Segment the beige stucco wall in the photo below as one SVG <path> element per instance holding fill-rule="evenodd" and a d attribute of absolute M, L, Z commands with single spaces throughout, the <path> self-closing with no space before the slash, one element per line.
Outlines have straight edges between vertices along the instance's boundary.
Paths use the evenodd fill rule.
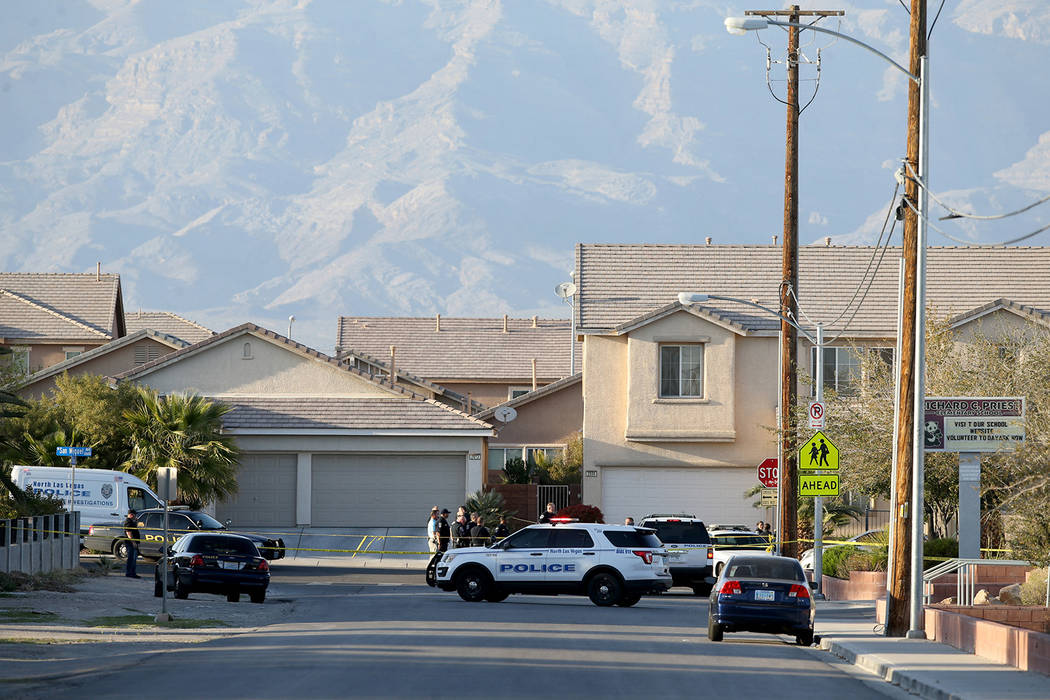
<path fill-rule="evenodd" d="M 34 344 L 14 342 L 3 343 L 5 346 L 13 348 L 29 348 L 29 372 L 33 373 L 45 369 L 65 360 L 65 348 L 79 348 L 86 352 L 105 343 L 87 343 L 76 341 L 56 344 Z"/>
<path fill-rule="evenodd" d="M 999 310 L 976 319 L 955 329 L 958 338 L 963 342 L 971 342 L 977 337 L 982 336 L 986 339 L 994 342 L 1004 337 L 1018 338 L 1030 333 L 1041 332 L 1046 333 L 1045 327 L 1040 330 L 1028 319 L 1006 310 Z"/>
<path fill-rule="evenodd" d="M 505 424 L 494 418 L 486 420 L 497 428 L 497 435 L 490 439 L 489 447 L 526 446 L 556 446 L 565 445 L 571 437 L 581 430 L 583 425 L 583 406 L 582 383 L 577 383 L 547 396 L 542 397 L 516 408 L 517 416 L 513 421 Z"/>
<path fill-rule="evenodd" d="M 263 338 L 246 333 L 209 346 L 197 354 L 137 378 L 137 383 L 147 384 L 162 393 L 179 392 L 193 392 L 209 396 L 245 394 L 274 395 L 317 395 L 353 397 L 390 396 L 390 392 L 340 369 L 303 356 Z M 250 343 L 251 358 L 244 359 L 244 343 Z"/>
<path fill-rule="evenodd" d="M 140 347 L 155 348 L 160 357 L 175 351 L 173 348 L 150 338 L 144 338 L 136 342 L 88 360 L 68 370 L 69 375 L 93 374 L 110 377 L 135 367 L 135 350 Z M 38 399 L 42 396 L 54 391 L 56 378 L 60 375 L 53 375 L 18 390 L 18 395 L 24 398 Z"/>
<path fill-rule="evenodd" d="M 465 397 L 469 394 L 470 398 L 488 407 L 496 406 L 507 401 L 509 397 L 509 387 L 528 389 L 532 388 L 531 379 L 524 379 L 520 381 L 508 382 L 465 382 L 428 377 L 429 380 Z M 549 384 L 552 380 L 537 380 L 537 388 Z"/>

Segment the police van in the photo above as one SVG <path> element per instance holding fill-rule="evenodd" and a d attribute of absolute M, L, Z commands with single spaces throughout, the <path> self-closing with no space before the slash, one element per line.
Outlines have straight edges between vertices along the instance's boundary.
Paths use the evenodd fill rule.
<path fill-rule="evenodd" d="M 664 592 L 671 584 L 666 551 L 652 530 L 640 527 L 585 523 L 566 518 L 552 518 L 550 524 L 531 525 L 490 546 L 452 549 L 442 555 L 436 555 L 428 568 L 427 583 L 446 591 L 456 591 L 464 601 L 500 602 L 513 593 L 586 595 L 597 606 L 633 606 L 644 594 Z"/>

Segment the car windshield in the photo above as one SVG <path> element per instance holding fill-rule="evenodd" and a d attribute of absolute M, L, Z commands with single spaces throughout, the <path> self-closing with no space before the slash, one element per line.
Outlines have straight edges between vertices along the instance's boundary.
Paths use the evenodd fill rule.
<path fill-rule="evenodd" d="M 759 535 L 716 535 L 712 537 L 712 542 L 716 545 L 722 547 L 729 547 L 727 546 L 746 548 L 764 548 L 770 545 L 769 538 Z"/>
<path fill-rule="evenodd" d="M 746 559 L 734 558 L 730 563 L 725 574 L 727 578 L 774 579 L 805 581 L 800 566 L 796 561 L 786 561 L 769 558 L 754 558 Z"/>
<path fill-rule="evenodd" d="M 662 546 L 660 539 L 653 533 L 642 530 L 606 530 L 604 533 L 606 537 L 613 546 L 620 548 L 658 548 Z"/>
<path fill-rule="evenodd" d="M 655 529 L 661 542 L 676 544 L 709 544 L 710 541 L 706 527 L 701 522 L 675 521 L 648 521 L 642 524 Z"/>
<path fill-rule="evenodd" d="M 193 541 L 189 548 L 194 552 L 207 555 L 230 555 L 259 556 L 254 544 L 249 540 L 239 537 L 198 536 Z"/>
<path fill-rule="evenodd" d="M 209 515 L 205 513 L 195 512 L 185 514 L 194 522 L 197 523 L 199 528 L 203 530 L 226 530 L 225 525 Z"/>

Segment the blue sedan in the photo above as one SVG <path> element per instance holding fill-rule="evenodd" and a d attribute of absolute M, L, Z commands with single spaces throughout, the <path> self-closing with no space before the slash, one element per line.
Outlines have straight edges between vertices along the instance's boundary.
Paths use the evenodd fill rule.
<path fill-rule="evenodd" d="M 798 645 L 807 646 L 813 644 L 815 608 L 810 592 L 810 586 L 798 561 L 791 558 L 771 556 L 738 555 L 731 558 L 724 567 L 711 592 L 709 609 L 708 636 L 711 641 L 721 641 L 725 632 L 759 632 L 794 635 Z"/>

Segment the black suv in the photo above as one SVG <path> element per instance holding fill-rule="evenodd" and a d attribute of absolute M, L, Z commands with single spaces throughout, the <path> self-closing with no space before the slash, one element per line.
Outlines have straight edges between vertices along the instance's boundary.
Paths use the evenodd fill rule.
<path fill-rule="evenodd" d="M 684 586 L 691 587 L 695 595 L 708 595 L 714 582 L 712 567 L 713 552 L 708 531 L 704 523 L 691 514 L 680 513 L 678 514 L 654 514 L 646 516 L 641 523 L 642 527 L 655 529 L 657 536 L 667 549 L 669 556 L 669 567 L 674 586 Z"/>

